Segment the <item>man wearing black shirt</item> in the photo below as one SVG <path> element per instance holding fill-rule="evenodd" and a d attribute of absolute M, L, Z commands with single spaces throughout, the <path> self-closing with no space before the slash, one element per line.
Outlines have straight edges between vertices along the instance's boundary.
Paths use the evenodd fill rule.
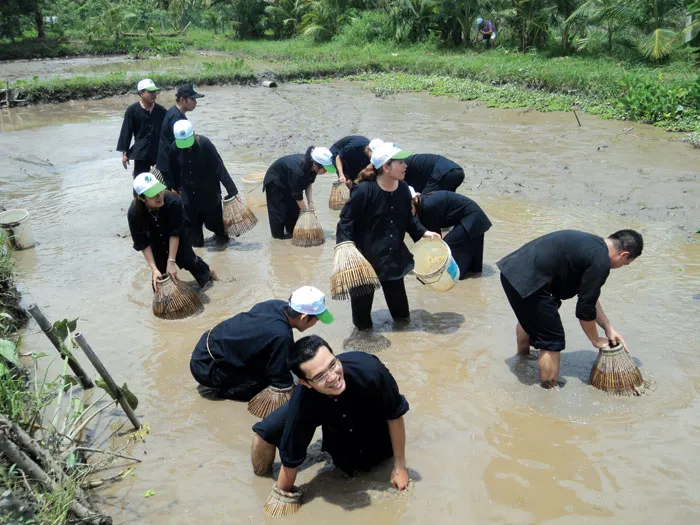
<path fill-rule="evenodd" d="M 220 323 L 202 335 L 192 354 L 190 364 L 191 373 L 199 384 L 216 390 L 221 397 L 238 400 L 247 401 L 265 388 L 286 389 L 293 387 L 293 380 L 286 363 L 287 354 L 294 344 L 293 328 L 302 332 L 314 326 L 317 320 L 327 324 L 333 322 L 333 317 L 325 306 L 325 294 L 312 286 L 304 286 L 294 291 L 289 301 L 271 300 L 256 304 L 250 311 L 241 313 Z"/>
<path fill-rule="evenodd" d="M 465 177 L 463 169 L 455 162 L 443 156 L 434 154 L 413 154 L 406 161 L 406 170 L 405 181 L 419 193 L 427 193 L 440 190 L 455 191 L 463 181 Z"/>
<path fill-rule="evenodd" d="M 166 111 L 162 106 L 156 103 L 158 89 L 151 79 L 144 79 L 138 82 L 137 89 L 140 100 L 128 107 L 125 113 L 116 150 L 122 152 L 122 161 L 124 169 L 128 168 L 129 160 L 134 160 L 133 176 L 149 171 L 151 167 L 156 164 L 158 149 L 158 141 Z M 135 143 L 131 145 L 132 135 Z"/>
<path fill-rule="evenodd" d="M 531 346 L 539 350 L 539 364 L 541 384 L 547 389 L 557 385 L 560 363 L 560 353 L 565 347 L 565 335 L 558 311 L 562 300 L 578 295 L 576 314 L 582 328 L 594 347 L 599 348 L 607 347 L 610 343 L 625 342 L 620 334 L 614 330 L 599 301 L 600 291 L 611 270 L 628 265 L 641 255 L 643 248 L 643 237 L 634 230 L 621 230 L 604 239 L 588 233 L 572 230 L 564 230 L 545 235 L 532 241 L 500 260 L 497 265 L 501 271 L 501 283 L 518 320 L 516 331 L 518 355 L 527 355 Z M 596 324 L 604 330 L 605 337 L 600 337 Z"/>
<path fill-rule="evenodd" d="M 369 470 L 388 458 L 395 458 L 390 482 L 393 487 L 404 490 L 410 482 L 405 462 L 405 429 L 403 417 L 410 407 L 388 369 L 375 356 L 359 352 L 347 352 L 336 357 L 327 342 L 317 336 L 307 336 L 296 342 L 287 359 L 288 368 L 300 379 L 289 402 L 253 427 L 255 434 L 252 452 L 253 470 L 258 474 L 269 473 L 275 453 L 275 447 L 279 447 L 282 466 L 274 491 L 292 492 L 298 469 L 305 459 L 308 447 L 318 426 L 323 428 L 323 449 L 330 454 L 336 467 L 350 475 Z"/>
<path fill-rule="evenodd" d="M 170 155 L 169 164 L 169 178 L 173 188 L 181 193 L 185 214 L 190 226 L 190 239 L 193 247 L 200 247 L 204 245 L 202 226 L 215 233 L 217 242 L 228 242 L 228 236 L 224 227 L 222 201 L 220 184 L 223 184 L 228 192 L 227 198 L 237 195 L 238 191 L 213 143 L 205 136 L 195 134 L 191 123 L 187 120 L 179 120 L 173 127 L 175 142 Z"/>
<path fill-rule="evenodd" d="M 171 151 L 171 147 L 175 139 L 173 131 L 174 123 L 180 120 L 187 120 L 186 113 L 194 110 L 197 105 L 197 99 L 204 97 L 204 95 L 198 92 L 193 83 L 189 83 L 178 86 L 176 93 L 176 104 L 166 112 L 161 130 L 156 167 L 158 168 L 167 184 L 170 184 L 169 170 L 169 156 Z"/>

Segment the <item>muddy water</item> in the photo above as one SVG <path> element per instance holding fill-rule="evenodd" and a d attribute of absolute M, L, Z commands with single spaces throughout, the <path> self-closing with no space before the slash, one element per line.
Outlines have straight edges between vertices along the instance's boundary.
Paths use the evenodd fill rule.
<path fill-rule="evenodd" d="M 407 457 L 415 484 L 401 497 L 387 489 L 390 464 L 358 479 L 346 479 L 329 467 L 316 449 L 298 481 L 307 488 L 307 505 L 287 523 L 593 523 L 699 523 L 698 491 L 700 484 L 700 346 L 697 335 L 700 285 L 700 245 L 691 231 L 700 226 L 698 153 L 653 128 L 584 118 L 580 130 L 571 114 L 520 113 L 416 95 L 379 99 L 357 85 L 338 83 L 328 85 L 285 85 L 273 91 L 260 88 L 210 88 L 191 118 L 197 130 L 213 139 L 237 183 L 246 174 L 263 171 L 276 157 L 357 132 L 392 140 L 414 151 L 444 152 L 464 166 L 468 176 L 462 191 L 481 203 L 495 225 L 487 235 L 484 274 L 441 294 L 410 279 L 406 280 L 413 316 L 409 328 L 395 331 L 382 296 L 375 298 L 375 335 L 389 346 L 379 352 L 411 404 L 407 419 Z M 198 250 L 225 279 L 207 292 L 205 313 L 177 323 L 153 318 L 149 277 L 141 255 L 132 250 L 124 214 L 130 200 L 129 177 L 113 151 L 127 98 L 81 103 L 79 112 L 96 116 L 88 122 L 71 120 L 76 106 L 25 109 L 25 118 L 48 124 L 0 134 L 0 185 L 11 206 L 29 208 L 37 248 L 17 254 L 26 293 L 53 318 L 80 316 L 80 328 L 116 378 L 140 395 L 139 415 L 152 433 L 131 452 L 144 461 L 132 476 L 98 494 L 117 523 L 265 523 L 261 507 L 273 480 L 254 477 L 249 466 L 250 426 L 256 421 L 241 403 L 201 399 L 187 369 L 190 351 L 200 334 L 218 321 L 268 298 L 286 298 L 294 287 L 307 282 L 328 290 L 337 212 L 325 209 L 332 179 L 321 176 L 313 188 L 328 241 L 321 247 L 304 249 L 270 239 L 265 208 L 256 208 L 261 224 L 223 251 Z M 562 310 L 568 341 L 561 370 L 566 385 L 555 393 L 538 388 L 536 363 L 514 360 L 514 318 L 501 289 L 494 262 L 526 240 L 563 227 L 606 234 L 622 227 L 638 228 L 646 238 L 645 256 L 629 267 L 612 273 L 601 300 L 656 390 L 638 399 L 612 399 L 584 384 L 595 357 L 575 319 L 571 300 Z M 353 347 L 349 303 L 332 301 L 335 324 L 313 328 L 339 351 Z M 31 325 L 24 338 L 25 350 L 48 350 L 43 336 Z"/>

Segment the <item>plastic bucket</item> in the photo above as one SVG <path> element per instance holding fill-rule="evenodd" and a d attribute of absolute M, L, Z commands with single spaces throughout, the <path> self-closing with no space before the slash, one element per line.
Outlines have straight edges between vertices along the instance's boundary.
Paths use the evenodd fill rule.
<path fill-rule="evenodd" d="M 449 246 L 441 239 L 421 239 L 414 247 L 413 251 L 415 264 L 414 271 L 418 279 L 425 284 L 427 284 L 437 291 L 446 291 L 452 288 L 456 284 L 459 279 L 459 267 L 452 257 Z"/>
<path fill-rule="evenodd" d="M 254 207 L 261 207 L 266 206 L 266 199 L 263 190 L 263 183 L 265 175 L 264 173 L 255 173 L 240 177 L 243 184 L 243 194 L 245 195 L 245 199 L 249 206 Z"/>
<path fill-rule="evenodd" d="M 10 210 L 0 213 L 0 227 L 8 234 L 10 245 L 17 250 L 21 250 L 33 247 L 35 243 L 32 234 L 28 219 L 30 214 L 25 209 L 18 209 L 14 210 Z"/>

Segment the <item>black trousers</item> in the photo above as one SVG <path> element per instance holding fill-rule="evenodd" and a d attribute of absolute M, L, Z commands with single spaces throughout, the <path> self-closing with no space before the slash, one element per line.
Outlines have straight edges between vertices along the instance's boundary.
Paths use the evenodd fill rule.
<path fill-rule="evenodd" d="M 197 362 L 191 359 L 190 364 L 190 370 L 195 380 L 200 384 L 216 391 L 217 395 L 224 398 L 242 401 L 248 401 L 268 386 L 268 382 L 262 378 L 249 377 L 241 374 L 239 370 L 233 370 L 229 369 L 224 365 L 213 363 L 206 369 Z"/>
<path fill-rule="evenodd" d="M 463 183 L 465 176 L 464 171 L 460 168 L 456 168 L 443 175 L 443 176 L 440 180 L 436 180 L 431 177 L 428 180 L 422 192 L 426 194 L 432 192 L 440 190 L 455 191 Z"/>
<path fill-rule="evenodd" d="M 290 195 L 281 191 L 275 184 L 268 184 L 264 189 L 266 195 L 267 209 L 271 234 L 273 238 L 280 239 L 290 238 L 292 234 L 300 213 L 298 204 L 294 198 Z"/>
<path fill-rule="evenodd" d="M 461 224 L 457 224 L 443 239 L 450 248 L 452 255 L 460 270 L 460 280 L 465 279 L 468 273 L 480 273 L 483 269 L 483 260 L 484 238 L 483 234 L 473 237 L 469 235 Z"/>
<path fill-rule="evenodd" d="M 204 226 L 219 237 L 224 238 L 228 238 L 223 220 L 223 210 L 220 201 L 219 204 L 211 209 L 206 211 L 197 211 L 188 206 L 184 209 L 186 218 L 189 224 L 189 238 L 192 247 L 202 247 L 204 243 L 203 232 L 202 227 Z"/>
<path fill-rule="evenodd" d="M 399 321 L 408 320 L 410 317 L 409 306 L 405 288 L 404 279 L 386 281 L 380 281 L 386 302 L 393 319 Z M 360 330 L 370 329 L 373 325 L 371 315 L 374 293 L 356 298 L 351 298 L 351 305 L 353 324 Z"/>
<path fill-rule="evenodd" d="M 152 164 L 150 160 L 133 160 L 133 172 L 132 174 L 134 178 L 142 173 L 150 172 L 151 167 L 154 163 Z"/>
<path fill-rule="evenodd" d="M 211 271 L 209 266 L 199 257 L 193 251 L 186 238 L 181 238 L 178 248 L 178 252 L 175 258 L 179 268 L 189 271 L 196 280 L 199 285 L 203 286 L 211 280 Z M 157 268 L 163 275 L 166 271 L 168 255 L 168 251 L 164 252 L 152 249 Z"/>

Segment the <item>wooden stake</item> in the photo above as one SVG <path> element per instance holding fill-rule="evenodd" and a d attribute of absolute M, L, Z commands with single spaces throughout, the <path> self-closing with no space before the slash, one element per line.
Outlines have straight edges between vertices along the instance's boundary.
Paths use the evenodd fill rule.
<path fill-rule="evenodd" d="M 575 109 L 573 109 L 573 112 L 575 116 L 578 123 L 578 126 L 581 127 L 581 123 L 578 117 Z"/>
<path fill-rule="evenodd" d="M 126 399 L 121 390 L 114 381 L 111 376 L 80 332 L 76 332 L 73 337 L 112 392 L 114 393 L 117 401 L 121 406 L 129 419 L 136 430 L 140 429 L 142 425 L 140 423 L 132 408 Z"/>
<path fill-rule="evenodd" d="M 67 360 L 70 367 L 78 378 L 81 385 L 84 389 L 94 388 L 94 384 L 75 357 L 70 352 L 66 353 L 61 349 L 61 344 L 54 332 L 52 323 L 48 320 L 40 309 L 36 304 L 31 304 L 27 310 L 35 320 L 41 329 L 59 353 L 62 359 Z"/>

